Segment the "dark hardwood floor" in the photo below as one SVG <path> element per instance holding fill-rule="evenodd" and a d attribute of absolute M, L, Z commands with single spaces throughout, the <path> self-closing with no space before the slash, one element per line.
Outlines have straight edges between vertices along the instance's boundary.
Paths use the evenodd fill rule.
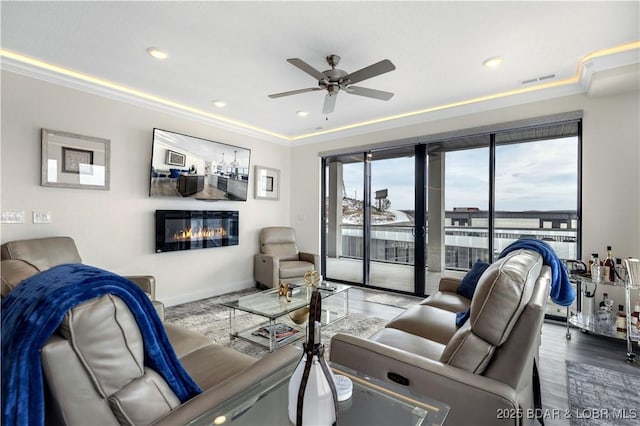
<path fill-rule="evenodd" d="M 574 328 L 570 329 L 571 339 L 566 339 L 566 324 L 553 321 L 547 321 L 543 326 L 540 353 L 540 364 L 539 369 L 541 384 L 543 409 L 548 413 L 552 413 L 554 409 L 562 412 L 569 407 L 568 402 L 566 370 L 566 360 L 585 363 L 631 374 L 640 374 L 640 367 L 626 363 L 626 345 L 624 341 L 582 332 Z M 373 315 L 377 317 L 390 320 L 403 311 L 401 308 L 373 303 L 366 301 L 372 291 L 355 287 L 350 290 L 350 311 L 360 313 Z M 558 425 L 569 426 L 569 420 L 564 418 L 547 418 L 544 425 L 553 426 Z M 640 353 L 640 349 L 636 342 L 633 347 L 636 354 Z M 423 298 L 416 298 L 417 302 Z"/>
<path fill-rule="evenodd" d="M 626 342 L 620 340 L 583 332 L 571 327 L 571 340 L 566 339 L 566 325 L 552 322 L 544 322 L 542 333 L 542 341 L 540 351 L 540 371 L 543 407 L 547 409 L 558 409 L 563 410 L 568 408 L 567 383 L 566 376 L 566 360 L 588 364 L 636 375 L 640 374 L 640 367 L 626 362 Z M 565 419 L 548 419 L 544 424 L 551 425 L 569 425 L 569 421 Z M 633 350 L 637 355 L 640 351 L 638 345 L 634 343 Z M 635 389 L 636 395 L 640 391 Z"/>

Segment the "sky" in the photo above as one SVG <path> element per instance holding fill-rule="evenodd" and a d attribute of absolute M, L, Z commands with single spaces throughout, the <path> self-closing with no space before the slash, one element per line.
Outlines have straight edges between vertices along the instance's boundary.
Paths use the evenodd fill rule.
<path fill-rule="evenodd" d="M 547 210 L 575 210 L 577 201 L 577 137 L 498 146 L 496 150 L 495 210 L 508 211 Z M 488 147 L 447 153 L 445 159 L 445 210 L 451 210 L 455 207 L 477 207 L 483 210 L 488 210 L 489 171 L 488 160 L 489 152 Z M 372 192 L 388 188 L 388 196 L 391 202 L 390 210 L 414 210 L 414 157 L 372 161 Z M 363 174 L 362 163 L 344 164 L 343 176 L 347 197 L 362 199 Z"/>

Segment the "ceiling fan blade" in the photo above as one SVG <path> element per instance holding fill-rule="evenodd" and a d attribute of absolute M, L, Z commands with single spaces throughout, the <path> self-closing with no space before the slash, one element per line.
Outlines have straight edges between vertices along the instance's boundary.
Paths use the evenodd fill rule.
<path fill-rule="evenodd" d="M 393 97 L 394 93 L 372 89 L 362 87 L 354 86 L 349 86 L 344 90 L 351 94 L 373 98 L 381 100 L 387 101 Z"/>
<path fill-rule="evenodd" d="M 349 84 L 353 84 L 382 74 L 396 69 L 395 65 L 388 59 L 385 59 L 381 61 L 356 71 L 346 76 L 344 80 L 349 80 Z"/>
<path fill-rule="evenodd" d="M 292 95 L 309 92 L 312 91 L 323 90 L 323 89 L 319 87 L 314 87 L 316 88 L 311 88 L 301 89 L 285 92 L 268 95 L 268 97 L 273 99 L 276 98 Z"/>
<path fill-rule="evenodd" d="M 337 97 L 338 93 L 334 92 L 335 93 L 328 93 L 325 97 L 325 99 L 323 107 L 323 114 L 328 114 L 333 112 L 334 110 Z"/>
<path fill-rule="evenodd" d="M 310 75 L 319 81 L 325 80 L 326 76 L 304 61 L 300 59 L 296 58 L 291 58 L 286 60 L 298 68 Z"/>

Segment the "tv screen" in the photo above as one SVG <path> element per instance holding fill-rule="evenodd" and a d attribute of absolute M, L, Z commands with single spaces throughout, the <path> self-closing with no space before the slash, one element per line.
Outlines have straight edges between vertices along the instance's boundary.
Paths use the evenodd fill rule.
<path fill-rule="evenodd" d="M 247 201 L 250 165 L 250 150 L 240 147 L 154 128 L 153 133 L 150 185 L 150 196 L 191 198 L 201 200 L 228 200 Z"/>

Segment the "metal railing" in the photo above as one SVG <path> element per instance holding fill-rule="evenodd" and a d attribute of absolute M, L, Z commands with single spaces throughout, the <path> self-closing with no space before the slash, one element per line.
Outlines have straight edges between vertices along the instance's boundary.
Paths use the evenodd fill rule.
<path fill-rule="evenodd" d="M 445 268 L 467 270 L 478 259 L 489 260 L 488 241 L 489 236 L 487 228 L 448 226 L 445 230 Z M 371 225 L 371 261 L 414 265 L 415 241 L 415 227 L 411 225 Z M 496 228 L 494 246 L 496 256 L 508 245 L 520 238 L 526 237 L 544 240 L 554 249 L 560 258 L 573 259 L 578 258 L 577 247 L 577 229 L 528 229 Z M 362 259 L 363 235 L 363 225 L 351 224 L 341 224 L 342 248 L 342 257 Z"/>

